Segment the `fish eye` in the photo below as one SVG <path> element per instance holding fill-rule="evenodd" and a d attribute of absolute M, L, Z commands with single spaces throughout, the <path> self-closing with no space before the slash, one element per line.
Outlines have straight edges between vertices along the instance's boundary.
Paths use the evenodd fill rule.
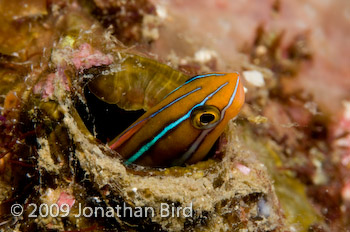
<path fill-rule="evenodd" d="M 213 121 L 215 118 L 215 116 L 213 114 L 209 113 L 205 113 L 201 115 L 200 118 L 200 122 L 204 125 L 206 125 Z"/>
<path fill-rule="evenodd" d="M 216 125 L 220 118 L 221 113 L 217 107 L 208 105 L 203 105 L 205 106 L 200 106 L 194 109 L 191 114 L 191 123 L 195 128 L 200 129 L 208 129 L 213 127 Z"/>

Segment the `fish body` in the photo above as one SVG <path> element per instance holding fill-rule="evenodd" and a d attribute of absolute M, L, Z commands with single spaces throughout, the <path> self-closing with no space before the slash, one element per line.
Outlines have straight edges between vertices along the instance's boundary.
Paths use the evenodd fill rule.
<path fill-rule="evenodd" d="M 165 167 L 196 163 L 204 158 L 225 128 L 228 122 L 238 114 L 244 102 L 244 91 L 241 79 L 238 73 L 212 73 L 193 77 L 167 95 L 164 99 L 148 111 L 116 138 L 109 143 L 110 148 L 116 150 L 125 159 L 125 163 L 129 164 L 133 163 L 145 166 L 160 167 Z"/>

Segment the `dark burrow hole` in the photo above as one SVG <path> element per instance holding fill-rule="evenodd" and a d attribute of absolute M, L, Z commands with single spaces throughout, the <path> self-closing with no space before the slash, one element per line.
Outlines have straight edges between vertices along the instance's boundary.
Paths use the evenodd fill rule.
<path fill-rule="evenodd" d="M 86 104 L 80 101 L 76 101 L 75 107 L 83 121 L 88 130 L 99 140 L 103 143 L 107 143 L 112 140 L 122 132 L 134 122 L 141 116 L 146 112 L 144 110 L 128 111 L 121 109 L 117 105 L 113 104 L 109 104 L 103 101 L 98 98 L 91 92 L 87 86 L 84 89 L 84 95 L 86 100 Z M 222 154 L 217 154 L 217 149 L 219 145 L 219 138 L 203 160 L 206 160 L 213 157 L 221 158 Z"/>
<path fill-rule="evenodd" d="M 117 105 L 113 104 L 109 104 L 103 101 L 98 98 L 91 92 L 87 86 L 84 89 L 84 93 L 86 100 L 86 105 L 79 101 L 75 106 L 79 114 L 89 131 L 98 139 L 103 143 L 111 141 L 146 112 L 144 110 L 128 111 L 121 109 Z"/>

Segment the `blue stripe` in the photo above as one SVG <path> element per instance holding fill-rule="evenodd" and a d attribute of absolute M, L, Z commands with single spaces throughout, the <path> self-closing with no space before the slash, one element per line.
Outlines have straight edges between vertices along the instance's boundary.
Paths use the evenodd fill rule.
<path fill-rule="evenodd" d="M 236 84 L 235 89 L 229 101 L 229 102 L 222 111 L 221 114 L 221 119 L 219 120 L 222 120 L 224 116 L 227 109 L 228 108 L 232 105 L 234 99 L 237 91 L 240 80 L 239 76 L 238 76 Z"/>
<path fill-rule="evenodd" d="M 186 97 L 191 94 L 201 89 L 201 87 L 199 87 L 183 95 L 166 105 L 157 111 L 152 114 L 148 117 L 136 123 L 129 128 L 129 129 L 119 136 L 120 137 L 122 136 L 131 129 L 140 123 L 151 118 L 155 116 L 159 113 L 166 109 L 175 103 Z"/>
<path fill-rule="evenodd" d="M 227 81 L 226 83 L 222 85 L 209 95 L 201 102 L 193 107 L 184 115 L 180 118 L 174 122 L 165 127 L 162 131 L 149 142 L 143 146 L 131 157 L 124 163 L 128 165 L 132 163 L 147 151 L 160 139 L 168 132 L 177 126 L 182 122 L 189 118 L 191 113 L 196 107 L 204 105 L 209 98 L 210 98 L 226 85 L 229 83 Z"/>
<path fill-rule="evenodd" d="M 217 76 L 222 76 L 227 74 L 220 74 L 210 73 L 212 74 L 198 75 L 193 77 L 186 81 L 183 85 L 187 84 L 197 79 L 204 78 L 202 77 Z"/>
<path fill-rule="evenodd" d="M 173 166 L 182 164 L 187 161 L 190 157 L 198 148 L 207 134 L 211 132 L 215 127 L 213 127 L 213 128 L 202 131 L 195 141 L 187 151 L 180 158 L 176 160 L 171 164 L 175 165 Z M 225 114 L 225 112 L 232 104 L 236 94 L 238 88 L 239 80 L 239 75 L 238 77 L 234 91 L 233 94 L 232 94 L 228 103 L 224 108 L 221 113 L 221 116 L 220 121 L 217 122 L 217 124 L 221 122 Z"/>
<path fill-rule="evenodd" d="M 185 94 L 171 102 L 151 115 L 150 117 L 153 117 L 164 110 L 165 109 L 169 107 L 180 100 L 195 92 L 203 88 L 201 87 L 197 87 L 197 88 Z"/>
<path fill-rule="evenodd" d="M 198 75 L 193 77 L 188 80 L 183 84 L 176 88 L 168 94 L 162 99 L 164 99 L 170 95 L 174 92 L 177 91 L 177 90 L 185 85 L 188 85 L 186 84 L 190 83 L 195 80 L 206 77 L 215 76 L 222 76 L 227 74 L 219 74 L 211 73 L 213 74 Z"/>

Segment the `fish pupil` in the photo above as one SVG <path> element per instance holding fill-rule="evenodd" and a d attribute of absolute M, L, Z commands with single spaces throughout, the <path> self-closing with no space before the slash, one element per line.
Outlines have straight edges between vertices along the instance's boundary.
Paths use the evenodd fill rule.
<path fill-rule="evenodd" d="M 215 118 L 213 114 L 207 113 L 205 113 L 201 115 L 200 118 L 200 122 L 204 125 L 206 125 L 213 121 Z"/>

